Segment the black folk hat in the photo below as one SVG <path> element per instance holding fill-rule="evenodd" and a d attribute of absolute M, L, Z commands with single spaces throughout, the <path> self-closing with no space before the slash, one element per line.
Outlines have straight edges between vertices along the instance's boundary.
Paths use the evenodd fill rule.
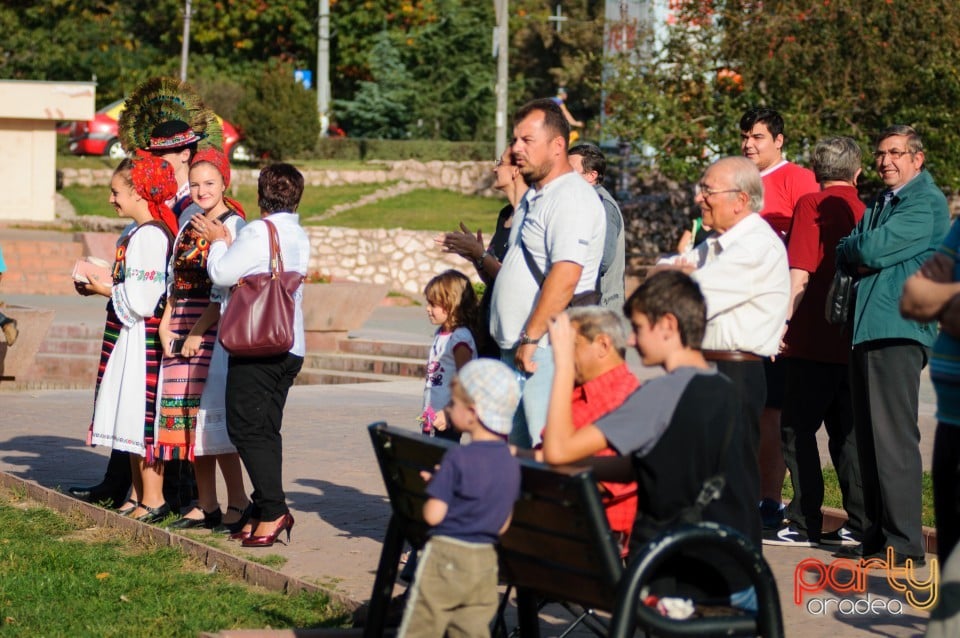
<path fill-rule="evenodd" d="M 153 152 L 165 152 L 178 150 L 197 143 L 205 137 L 204 133 L 197 134 L 187 123 L 180 120 L 170 120 L 157 125 L 151 132 L 149 144 L 145 150 Z"/>

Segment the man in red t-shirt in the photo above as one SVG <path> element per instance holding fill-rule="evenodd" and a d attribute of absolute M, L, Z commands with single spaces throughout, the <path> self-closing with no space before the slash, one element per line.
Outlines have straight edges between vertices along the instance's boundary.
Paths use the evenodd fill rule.
<path fill-rule="evenodd" d="M 853 544 L 861 539 L 864 528 L 864 502 L 854 428 L 848 369 L 851 336 L 846 327 L 827 323 L 824 314 L 827 292 L 836 270 L 835 251 L 840 239 L 847 236 L 864 214 L 865 206 L 859 197 L 855 182 L 861 171 L 861 150 L 853 138 L 835 137 L 819 141 L 813 152 L 813 167 L 823 191 L 803 196 L 795 207 L 788 245 L 791 282 L 791 301 L 788 311 L 788 325 L 781 351 L 784 358 L 786 381 L 781 424 L 783 453 L 794 490 L 794 498 L 785 510 L 787 522 L 778 529 L 764 531 L 764 544 L 803 546 Z M 837 472 L 848 521 L 844 528 L 822 535 L 823 479 L 815 435 L 822 422 L 828 433 L 830 455 Z"/>
<path fill-rule="evenodd" d="M 761 175 L 764 191 L 764 207 L 759 213 L 785 241 L 797 201 L 804 195 L 820 191 L 813 172 L 784 159 L 782 149 L 784 142 L 784 120 L 776 110 L 764 107 L 754 107 L 747 111 L 740 120 L 742 154 L 756 165 Z M 767 397 L 760 421 L 759 463 L 761 479 L 761 517 L 765 528 L 778 528 L 782 522 L 781 493 L 785 472 L 780 440 L 780 420 L 784 386 L 784 372 L 781 364 L 766 360 L 765 365 Z"/>
<path fill-rule="evenodd" d="M 627 329 L 620 313 L 600 307 L 570 308 L 567 313 L 576 332 L 575 343 L 575 383 L 571 404 L 573 424 L 576 430 L 593 423 L 621 406 L 632 393 L 640 387 L 640 382 L 628 368 L 624 358 L 628 341 Z M 637 483 L 599 482 L 604 507 L 612 531 L 616 534 L 624 557 L 628 548 L 629 537 L 635 521 L 637 508 Z M 595 456 L 617 456 L 617 452 L 608 447 Z M 536 458 L 543 460 L 539 450 Z"/>

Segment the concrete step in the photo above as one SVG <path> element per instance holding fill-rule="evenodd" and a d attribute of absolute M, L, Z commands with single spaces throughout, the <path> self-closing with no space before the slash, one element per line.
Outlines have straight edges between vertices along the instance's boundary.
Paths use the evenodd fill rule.
<path fill-rule="evenodd" d="M 417 358 L 347 353 L 308 353 L 304 363 L 304 367 L 334 370 L 351 373 L 358 372 L 397 376 L 409 378 L 424 378 L 426 370 L 426 358 Z"/>
<path fill-rule="evenodd" d="M 96 354 L 78 354 L 41 352 L 37 354 L 31 371 L 24 380 L 29 383 L 37 383 L 48 388 L 94 388 L 99 364 L 99 341 Z"/>
<path fill-rule="evenodd" d="M 407 380 L 407 377 L 392 375 L 361 372 L 346 372 L 339 370 L 332 370 L 314 367 L 303 367 L 300 372 L 295 383 L 299 385 L 330 385 L 385 382 Z"/>
<path fill-rule="evenodd" d="M 377 355 L 408 358 L 426 361 L 429 354 L 430 344 L 372 340 L 372 339 L 351 339 L 341 339 L 338 343 L 338 350 L 343 353 Z"/>
<path fill-rule="evenodd" d="M 61 355 L 65 354 L 74 355 L 89 355 L 99 359 L 102 344 L 100 338 L 78 338 L 74 339 L 62 338 L 50 339 L 49 336 L 41 345 L 38 353 L 42 354 Z"/>

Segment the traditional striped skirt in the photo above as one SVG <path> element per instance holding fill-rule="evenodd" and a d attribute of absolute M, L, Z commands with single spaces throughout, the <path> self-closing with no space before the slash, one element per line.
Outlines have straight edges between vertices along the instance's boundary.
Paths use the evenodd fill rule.
<path fill-rule="evenodd" d="M 121 420 L 119 429 L 109 429 L 94 441 L 94 423 L 92 419 L 87 438 L 87 444 L 106 443 L 128 450 L 135 449 L 137 453 L 142 453 L 147 461 L 152 463 L 154 459 L 153 449 L 156 412 L 157 389 L 162 351 L 158 337 L 159 319 L 149 318 L 144 323 L 145 348 L 143 364 L 145 386 L 142 398 L 136 398 L 143 401 L 143 423 L 133 423 L 126 420 Z M 120 371 L 112 374 L 115 380 L 113 384 L 104 385 L 104 376 L 124 327 L 116 314 L 112 303 L 108 303 L 94 398 L 95 412 L 98 405 L 109 412 L 105 417 L 108 424 L 117 416 L 115 410 L 122 409 L 120 404 L 127 400 L 122 398 L 117 379 L 123 378 L 122 361 L 113 363 L 121 366 Z M 104 401 L 99 401 L 101 392 L 117 393 L 116 397 L 104 397 Z M 139 394 L 127 393 L 128 400 Z M 146 449 L 141 449 L 141 442 Z"/>
<path fill-rule="evenodd" d="M 180 459 L 193 460 L 198 413 L 217 333 L 216 321 L 203 335 L 200 353 L 193 357 L 187 358 L 178 356 L 162 358 L 162 387 L 160 399 L 156 446 L 158 456 L 164 460 Z M 186 337 L 210 303 L 209 298 L 177 299 L 173 308 L 170 325 L 172 331 L 180 337 Z"/>

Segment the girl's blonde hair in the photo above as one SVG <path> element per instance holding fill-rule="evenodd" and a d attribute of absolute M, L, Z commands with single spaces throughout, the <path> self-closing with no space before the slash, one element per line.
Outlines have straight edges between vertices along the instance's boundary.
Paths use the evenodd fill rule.
<path fill-rule="evenodd" d="M 465 275 L 458 271 L 450 269 L 441 273 L 430 280 L 424 290 L 424 295 L 428 303 L 443 308 L 449 315 L 444 327 L 451 329 L 462 326 L 468 327 L 471 331 L 475 331 L 478 317 L 478 302 L 476 294 L 470 281 Z"/>

